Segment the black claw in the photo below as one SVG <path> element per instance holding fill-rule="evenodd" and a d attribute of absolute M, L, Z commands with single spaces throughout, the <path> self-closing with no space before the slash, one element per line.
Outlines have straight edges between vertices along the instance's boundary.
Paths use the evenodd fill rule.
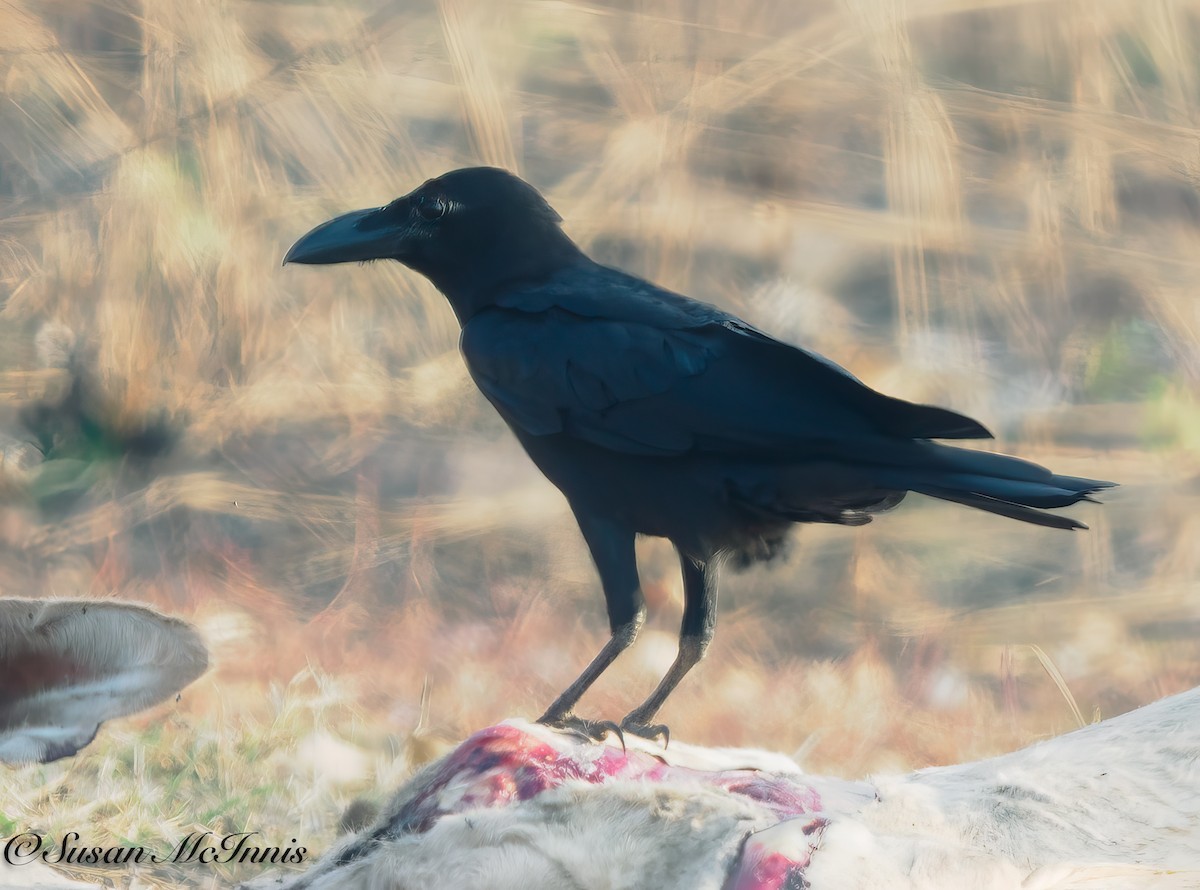
<path fill-rule="evenodd" d="M 625 739 L 622 726 L 612 721 L 602 720 L 591 720 L 568 714 L 557 716 L 546 715 L 536 721 L 551 728 L 572 733 L 585 741 L 600 743 L 610 734 L 616 736 L 623 750 L 625 750 Z"/>
<path fill-rule="evenodd" d="M 665 750 L 669 744 L 670 733 L 668 725 L 662 724 L 645 724 L 632 720 L 627 717 L 621 722 L 621 729 L 625 732 L 656 743 L 661 738 Z"/>

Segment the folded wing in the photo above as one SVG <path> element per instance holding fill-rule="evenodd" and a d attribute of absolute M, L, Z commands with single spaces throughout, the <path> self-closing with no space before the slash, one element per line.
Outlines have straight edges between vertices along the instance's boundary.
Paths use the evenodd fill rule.
<path fill-rule="evenodd" d="M 594 267 L 612 277 L 606 290 L 560 287 L 521 292 L 473 318 L 463 330 L 463 350 L 478 386 L 508 420 L 532 436 L 564 432 L 604 448 L 635 454 L 668 456 L 691 452 L 770 457 L 818 455 L 867 458 L 875 439 L 980 438 L 991 436 L 978 422 L 944 409 L 910 403 L 877 393 L 831 362 L 806 351 L 782 343 L 716 308 L 683 298 L 611 270 Z"/>

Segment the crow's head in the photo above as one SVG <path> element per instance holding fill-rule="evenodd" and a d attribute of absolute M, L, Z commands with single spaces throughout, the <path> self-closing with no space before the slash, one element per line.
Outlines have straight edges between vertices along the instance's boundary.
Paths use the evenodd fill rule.
<path fill-rule="evenodd" d="M 324 223 L 300 238 L 285 255 L 284 263 L 327 264 L 385 259 L 394 259 L 428 277 L 448 298 L 462 321 L 489 302 L 495 291 L 506 285 L 541 279 L 581 255 L 560 227 L 561 218 L 532 186 L 507 171 L 487 166 L 450 171 L 383 207 L 346 213 Z"/>

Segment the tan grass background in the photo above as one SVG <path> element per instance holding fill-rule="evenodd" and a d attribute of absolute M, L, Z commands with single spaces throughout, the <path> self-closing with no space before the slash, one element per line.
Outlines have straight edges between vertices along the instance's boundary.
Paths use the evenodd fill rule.
<path fill-rule="evenodd" d="M 63 763 L 0 772 L 0 833 L 79 830 L 96 842 L 171 846 L 189 830 L 260 831 L 266 843 L 328 847 L 345 806 L 359 795 L 378 801 L 412 769 L 469 732 L 512 715 L 535 716 L 603 642 L 599 589 L 562 499 L 532 468 L 464 374 L 451 313 L 429 284 L 396 265 L 280 269 L 287 245 L 338 211 L 381 204 L 448 168 L 481 162 L 511 167 L 542 188 L 592 255 L 734 311 L 783 338 L 823 352 L 889 393 L 959 408 L 996 430 L 999 448 L 1124 487 L 1074 511 L 1092 531 L 1056 533 L 916 498 L 864 530 L 803 528 L 787 564 L 726 577 L 716 645 L 663 712 L 677 738 L 699 743 L 763 746 L 797 754 L 810 769 L 852 776 L 988 756 L 1193 686 L 1200 680 L 1200 195 L 1200 1 L 1183 0 L 629 0 L 625 2 L 257 2 L 253 0 L 6 0 L 0 11 L 0 431 L 9 436 L 0 515 L 0 594 L 117 597 L 147 602 L 197 623 L 213 650 L 214 668 L 178 701 L 107 727 L 89 750 Z M 44 503 L 48 467 L 20 450 L 19 407 L 62 389 L 64 372 L 38 359 L 38 332 L 76 341 L 119 429 L 165 416 L 181 431 L 177 452 L 145 467 L 96 458 L 65 509 Z M 672 657 L 681 589 L 668 547 L 650 540 L 640 548 L 653 614 L 646 637 L 585 700 L 586 712 L 615 718 L 649 691 Z M 220 886 L 256 867 L 196 866 L 72 871 L 107 886 Z"/>

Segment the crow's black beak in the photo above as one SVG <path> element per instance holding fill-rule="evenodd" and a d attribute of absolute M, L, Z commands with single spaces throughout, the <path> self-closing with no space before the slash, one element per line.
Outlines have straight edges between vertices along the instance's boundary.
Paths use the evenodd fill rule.
<path fill-rule="evenodd" d="M 401 234 L 394 225 L 380 219 L 380 209 L 373 208 L 343 214 L 316 227 L 295 242 L 284 257 L 283 263 L 318 264 L 331 264 L 379 259 L 394 256 Z"/>

